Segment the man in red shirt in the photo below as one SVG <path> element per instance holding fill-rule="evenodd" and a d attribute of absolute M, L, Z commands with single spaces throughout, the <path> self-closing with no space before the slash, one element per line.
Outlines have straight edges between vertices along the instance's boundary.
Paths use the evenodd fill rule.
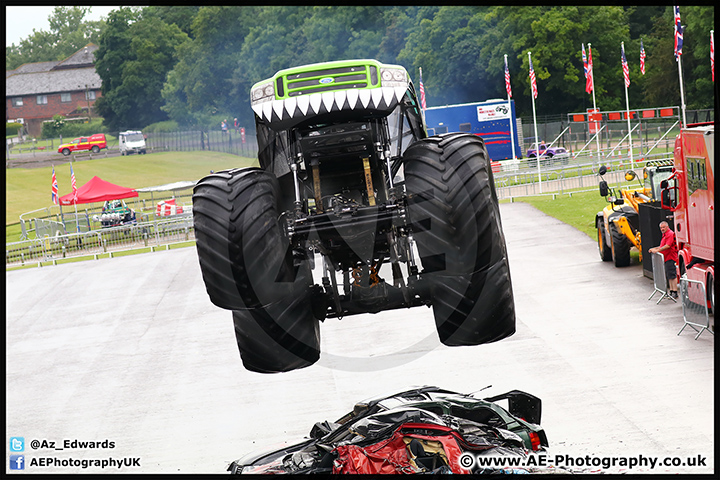
<path fill-rule="evenodd" d="M 676 263 L 678 261 L 676 241 L 674 232 L 670 228 L 666 221 L 662 221 L 659 226 L 663 234 L 660 246 L 651 248 L 647 251 L 651 253 L 662 253 L 664 257 L 665 263 L 664 262 L 666 276 L 669 285 L 670 295 L 677 299 L 677 286 Z"/>

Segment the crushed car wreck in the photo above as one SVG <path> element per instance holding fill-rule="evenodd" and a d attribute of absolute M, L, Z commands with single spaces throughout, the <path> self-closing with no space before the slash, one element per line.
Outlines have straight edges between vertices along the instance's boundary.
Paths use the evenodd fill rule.
<path fill-rule="evenodd" d="M 290 446 L 262 453 L 247 455 L 231 464 L 228 470 L 234 474 L 260 474 L 361 473 L 503 473 L 500 468 L 471 465 L 461 460 L 462 455 L 486 456 L 512 456 L 524 458 L 549 446 L 546 434 L 540 426 L 541 400 L 527 393 L 515 390 L 499 395 L 483 399 L 430 386 L 401 391 L 392 395 L 373 398 L 356 404 L 353 410 L 334 422 L 318 422 L 312 427 L 309 438 Z M 507 410 L 497 402 L 507 402 Z"/>

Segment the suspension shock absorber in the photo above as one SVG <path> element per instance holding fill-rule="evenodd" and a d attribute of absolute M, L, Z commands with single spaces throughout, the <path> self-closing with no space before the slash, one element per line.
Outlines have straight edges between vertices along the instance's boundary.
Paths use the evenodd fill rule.
<path fill-rule="evenodd" d="M 299 166 L 303 161 L 303 154 L 300 148 L 300 136 L 299 132 L 295 131 L 295 144 L 297 148 L 294 161 L 291 161 L 289 166 L 293 176 L 295 199 L 294 205 L 295 209 L 296 217 L 298 217 L 302 211 L 302 198 L 300 190 L 299 174 L 298 173 Z"/>
<path fill-rule="evenodd" d="M 312 174 L 313 182 L 313 187 L 315 203 L 317 213 L 323 213 L 322 197 L 321 190 L 320 176 L 319 167 L 319 160 L 314 158 L 310 162 Z"/>
<path fill-rule="evenodd" d="M 298 214 L 302 209 L 302 202 L 300 193 L 298 173 L 298 163 L 291 163 L 290 166 L 293 175 L 295 195 L 295 203 L 294 201 L 295 210 Z M 301 156 L 301 154 L 298 155 Z"/>
<path fill-rule="evenodd" d="M 397 193 L 394 184 L 391 161 L 391 154 L 389 138 L 389 130 L 387 118 L 383 118 L 381 122 L 377 126 L 382 141 L 374 144 L 380 161 L 385 161 L 387 171 L 388 187 L 388 199 L 393 203 L 397 200 Z"/>
<path fill-rule="evenodd" d="M 390 161 L 390 156 L 386 154 L 389 153 L 389 148 L 387 151 L 384 147 L 381 142 L 376 142 L 375 145 L 378 157 L 381 161 L 385 161 L 387 170 L 388 179 L 388 183 L 391 190 L 395 188 L 394 187 L 392 172 Z"/>

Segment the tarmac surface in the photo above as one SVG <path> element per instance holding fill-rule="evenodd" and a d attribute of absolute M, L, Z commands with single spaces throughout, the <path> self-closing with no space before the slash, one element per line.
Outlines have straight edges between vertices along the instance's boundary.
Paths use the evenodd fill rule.
<path fill-rule="evenodd" d="M 24 437 L 25 472 L 223 473 L 230 462 L 254 450 L 262 450 L 306 436 L 315 422 L 341 418 L 357 401 L 414 386 L 433 385 L 467 394 L 485 388 L 482 398 L 517 388 L 542 398 L 542 423 L 550 443 L 550 454 L 576 459 L 575 470 L 609 473 L 714 473 L 714 336 L 706 331 L 697 339 L 690 328 L 677 335 L 683 324 L 682 306 L 666 299 L 656 305 L 652 280 L 644 277 L 640 264 L 621 269 L 600 261 L 595 240 L 524 203 L 501 204 L 517 313 L 517 333 L 503 341 L 475 347 L 445 347 L 437 339 L 431 309 L 424 307 L 327 320 L 321 325 L 322 353 L 319 363 L 302 370 L 268 376 L 244 370 L 235 343 L 230 312 L 214 307 L 207 297 L 194 247 L 181 249 L 6 272 L 6 439 Z M 684 462 L 685 466 L 590 467 L 606 458 L 642 458 Z M 93 464 L 84 469 L 78 461 L 112 459 L 104 469 Z M 78 443 L 97 442 L 96 449 Z"/>

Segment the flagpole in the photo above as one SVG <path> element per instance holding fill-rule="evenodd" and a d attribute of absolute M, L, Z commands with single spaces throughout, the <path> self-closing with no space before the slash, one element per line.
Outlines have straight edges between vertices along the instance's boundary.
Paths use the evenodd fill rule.
<path fill-rule="evenodd" d="M 712 80 L 714 83 L 714 34 L 714 30 L 710 30 L 710 48 L 711 70 Z"/>
<path fill-rule="evenodd" d="M 510 139 L 512 150 L 512 157 L 514 161 L 516 158 L 515 146 L 514 137 L 513 118 L 512 111 L 511 97 L 508 91 L 508 105 L 509 113 L 510 135 Z M 504 57 L 505 61 L 505 65 L 507 66 L 507 56 L 505 53 Z"/>
<path fill-rule="evenodd" d="M 630 119 L 629 103 L 628 94 L 628 87 L 627 82 L 623 81 L 625 87 L 626 109 L 626 114 L 628 131 L 629 151 L 630 157 L 630 161 L 631 167 L 633 164 L 633 154 L 632 133 Z M 621 47 L 624 55 L 624 42 L 621 42 Z"/>
<path fill-rule="evenodd" d="M 536 112 L 534 96 L 531 85 L 531 94 L 533 111 L 534 129 L 536 144 L 536 148 L 535 150 L 537 163 L 539 186 L 539 193 L 542 193 L 542 187 L 540 166 L 539 143 L 538 135 L 537 131 Z M 531 53 L 529 50 L 528 55 L 529 61 L 531 64 Z"/>
<path fill-rule="evenodd" d="M 681 61 L 682 55 L 677 55 L 678 68 L 681 99 L 681 104 L 683 123 L 683 127 L 687 127 L 686 116 L 686 107 L 684 97 L 683 81 L 682 68 L 682 63 Z"/>
<path fill-rule="evenodd" d="M 419 66 L 420 86 L 421 90 L 422 88 L 421 96 L 424 96 L 424 87 L 422 77 L 422 68 L 420 67 Z M 421 105 L 421 113 L 424 125 L 425 123 L 426 125 L 425 118 L 425 105 Z"/>
<path fill-rule="evenodd" d="M 590 71 L 592 86 L 593 105 L 593 109 L 595 114 L 597 113 L 596 100 L 595 92 L 594 71 L 594 67 L 592 66 L 591 45 L 592 44 L 588 43 L 588 48 Z M 600 157 L 600 145 L 599 132 L 597 132 L 596 137 L 597 150 L 598 160 Z"/>
<path fill-rule="evenodd" d="M 75 194 L 75 190 L 73 190 L 74 196 L 73 195 L 73 200 L 75 212 L 76 233 L 79 233 L 79 224 L 78 220 L 77 203 L 77 195 Z M 73 172 L 73 176 L 74 176 L 74 172 L 72 168 L 72 161 L 70 161 L 71 172 Z"/>

